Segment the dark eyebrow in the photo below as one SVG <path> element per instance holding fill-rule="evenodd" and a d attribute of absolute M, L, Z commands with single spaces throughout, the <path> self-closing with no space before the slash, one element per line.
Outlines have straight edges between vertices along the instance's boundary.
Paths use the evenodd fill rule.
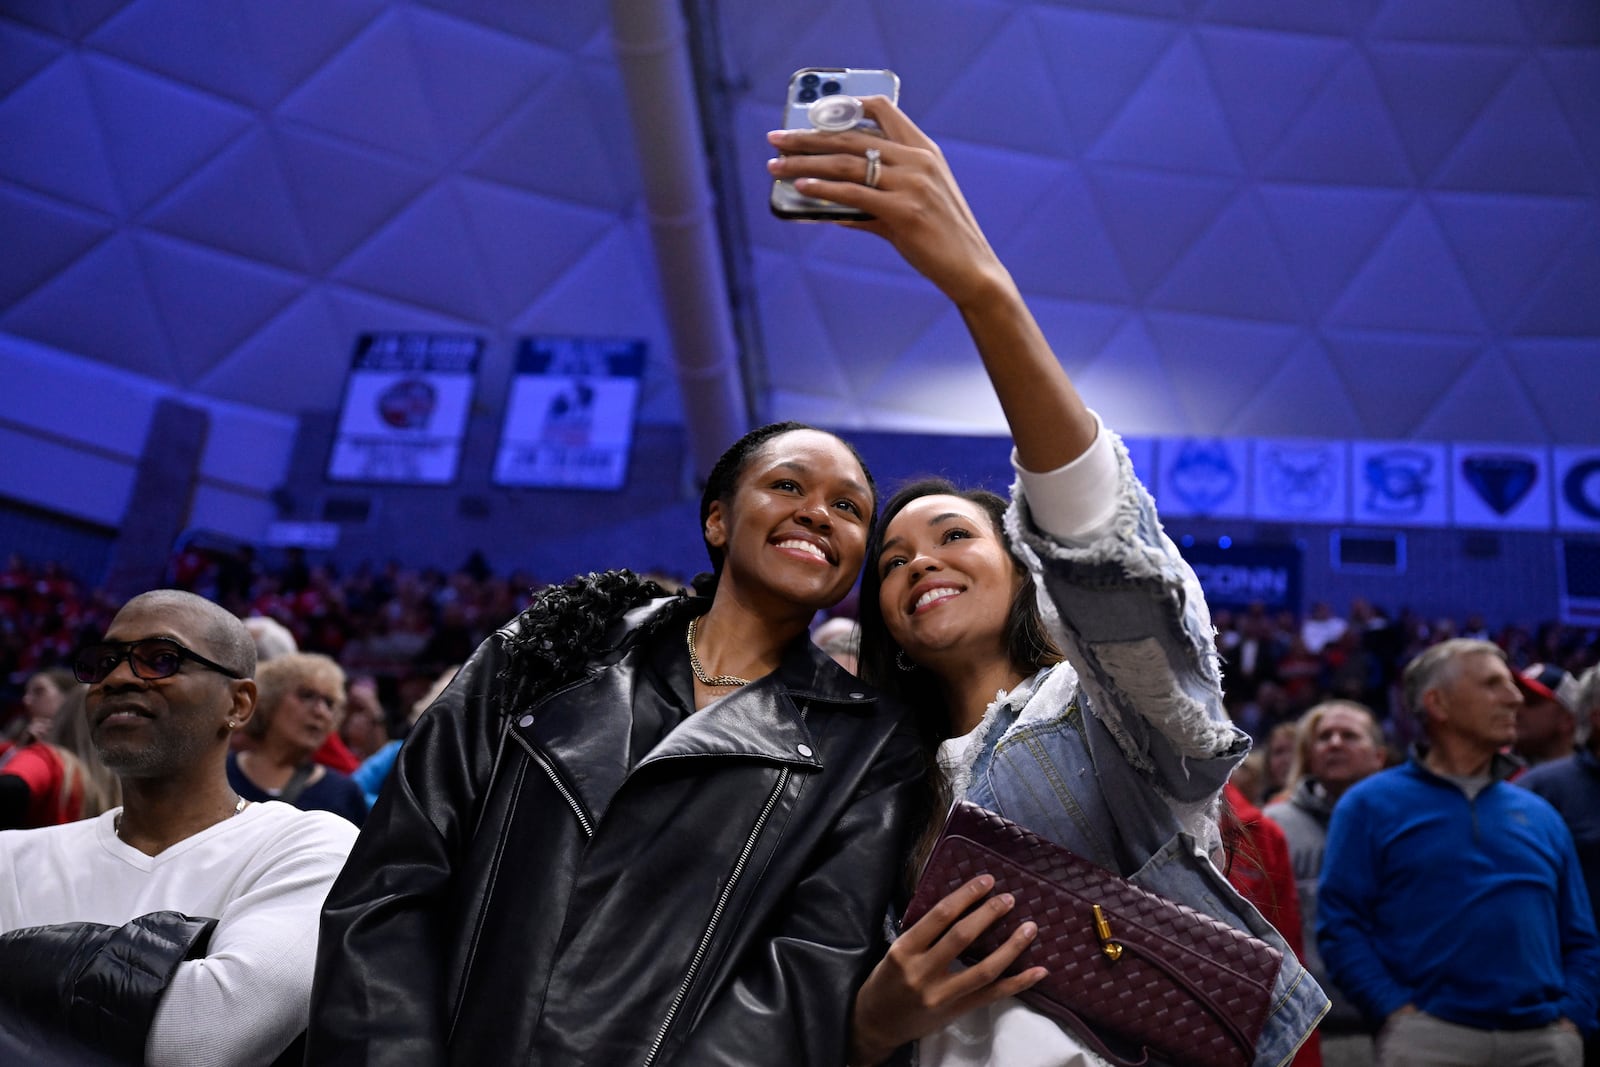
<path fill-rule="evenodd" d="M 970 521 L 970 517 L 958 512 L 944 512 L 931 517 L 926 524 L 931 528 L 949 520 L 955 519 Z M 892 547 L 897 545 L 904 539 L 900 537 L 894 537 L 884 542 L 880 549 L 879 559 Z"/>
<path fill-rule="evenodd" d="M 812 473 L 812 469 L 802 462 L 793 460 L 785 460 L 774 465 L 774 469 L 788 469 L 798 473 L 808 475 Z M 870 499 L 871 493 L 864 484 L 854 479 L 846 478 L 845 485 L 847 490 L 856 494 Z"/>

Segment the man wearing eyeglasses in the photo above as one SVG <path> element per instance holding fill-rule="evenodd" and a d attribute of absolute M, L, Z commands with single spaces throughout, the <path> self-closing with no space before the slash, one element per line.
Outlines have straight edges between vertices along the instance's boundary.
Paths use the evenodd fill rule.
<path fill-rule="evenodd" d="M 96 751 L 122 782 L 124 805 L 92 820 L 41 829 L 0 833 L 0 1058 L 10 1062 L 77 1063 L 77 1042 L 120 1061 L 194 1065 L 244 1065 L 298 1062 L 296 1039 L 306 1025 L 320 907 L 356 836 L 351 823 L 324 812 L 304 812 L 277 802 L 249 804 L 230 789 L 224 770 L 230 735 L 253 715 L 256 700 L 254 644 L 241 622 L 219 606 L 189 593 L 163 589 L 134 597 L 114 618 L 103 640 L 82 650 L 73 664 L 76 676 L 87 685 L 86 712 Z"/>

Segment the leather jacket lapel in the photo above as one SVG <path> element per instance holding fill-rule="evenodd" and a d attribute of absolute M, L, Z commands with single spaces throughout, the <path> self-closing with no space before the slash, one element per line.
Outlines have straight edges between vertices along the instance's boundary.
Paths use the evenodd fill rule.
<path fill-rule="evenodd" d="M 820 768 L 816 745 L 798 709 L 775 673 L 692 715 L 670 733 L 639 763 L 640 768 L 666 760 L 694 757 L 731 757 L 763 760 Z"/>

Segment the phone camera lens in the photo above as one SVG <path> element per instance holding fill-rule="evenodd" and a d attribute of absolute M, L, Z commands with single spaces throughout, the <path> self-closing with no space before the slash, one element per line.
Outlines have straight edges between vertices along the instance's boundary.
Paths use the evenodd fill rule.
<path fill-rule="evenodd" d="M 819 75 L 812 73 L 806 73 L 800 79 L 800 84 L 805 87 L 814 87 L 819 83 L 820 79 Z"/>
<path fill-rule="evenodd" d="M 838 94 L 841 90 L 841 84 L 835 80 L 830 80 L 822 83 L 821 90 L 824 95 L 829 95 Z"/>
<path fill-rule="evenodd" d="M 797 98 L 800 103 L 811 103 L 818 99 L 818 91 L 813 87 L 803 87 L 797 94 Z"/>

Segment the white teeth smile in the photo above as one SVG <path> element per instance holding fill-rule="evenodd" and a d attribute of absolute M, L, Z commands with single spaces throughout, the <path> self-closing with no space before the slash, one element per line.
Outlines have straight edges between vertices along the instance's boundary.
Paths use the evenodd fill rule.
<path fill-rule="evenodd" d="M 929 590 L 919 597 L 913 606 L 913 610 L 919 609 L 925 605 L 950 597 L 959 595 L 961 591 L 955 588 L 943 587 Z"/>
<path fill-rule="evenodd" d="M 788 539 L 778 543 L 775 547 L 800 550 L 812 555 L 821 560 L 826 560 L 826 556 L 819 547 L 807 541 L 796 539 Z"/>

